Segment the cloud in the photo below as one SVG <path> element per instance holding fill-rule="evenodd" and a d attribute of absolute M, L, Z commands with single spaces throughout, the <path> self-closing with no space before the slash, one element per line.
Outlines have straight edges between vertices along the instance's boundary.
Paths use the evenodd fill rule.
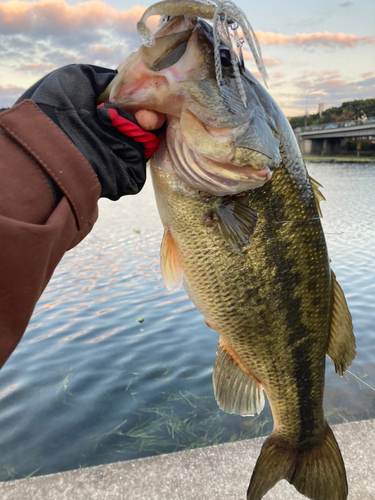
<path fill-rule="evenodd" d="M 339 106 L 345 101 L 351 101 L 357 99 L 363 99 L 372 98 L 375 93 L 375 77 L 356 80 L 354 81 L 346 80 L 337 69 L 331 71 L 317 71 L 303 74 L 301 78 L 295 82 L 296 87 L 303 91 L 294 102 L 294 106 L 302 111 L 304 109 L 306 101 L 306 94 L 310 89 L 315 89 L 315 92 L 309 94 L 309 103 L 325 101 L 326 107 Z M 323 94 L 324 98 L 321 97 Z"/>
<path fill-rule="evenodd" d="M 274 79 L 282 79 L 286 77 L 287 75 L 287 73 L 283 71 L 277 71 L 273 73 L 272 72 L 271 78 Z"/>
<path fill-rule="evenodd" d="M 0 86 L 0 106 L 11 105 L 24 89 L 53 69 L 72 63 L 86 63 L 115 68 L 134 50 L 141 44 L 136 31 L 136 24 L 146 8 L 142 6 L 136 6 L 128 10 L 119 10 L 100 0 L 91 0 L 71 5 L 64 0 L 33 0 L 29 1 L 12 0 L 0 2 Z M 285 63 L 274 57 L 264 56 L 265 66 L 272 69 L 271 80 L 282 88 L 291 88 L 292 96 L 290 100 L 312 88 L 327 89 L 332 95 L 341 92 L 349 92 L 350 87 L 358 96 L 370 92 L 373 72 L 362 73 L 362 85 L 349 84 L 346 77 L 339 74 L 330 74 L 303 72 L 298 79 L 277 70 Z M 364 44 L 374 43 L 374 38 L 370 36 L 357 36 L 353 34 L 322 32 L 308 33 L 298 33 L 294 35 L 259 31 L 257 35 L 260 43 L 265 45 L 304 48 L 312 49 L 316 47 L 341 48 L 360 46 L 365 50 Z M 308 62 L 301 60 L 304 55 L 297 55 L 293 64 L 299 72 Z M 157 16 L 149 19 L 148 24 L 152 29 L 156 28 Z M 261 80 L 260 75 L 252 73 Z M 246 58 L 251 57 L 247 52 Z"/>
<path fill-rule="evenodd" d="M 20 34 L 41 38 L 45 37 L 62 38 L 69 38 L 74 44 L 77 39 L 82 39 L 82 33 L 90 38 L 85 40 L 94 43 L 94 39 L 101 31 L 111 31 L 122 37 L 136 36 L 136 24 L 147 7 L 137 5 L 128 10 L 118 10 L 101 0 L 91 0 L 71 5 L 62 0 L 48 0 L 30 1 L 12 0 L 0 4 L 0 33 L 9 35 Z M 352 34 L 322 32 L 297 34 L 292 36 L 269 32 L 257 31 L 256 33 L 260 42 L 266 45 L 319 45 L 347 47 L 360 44 L 373 43 L 375 38 L 369 36 L 358 37 Z M 150 27 L 156 28 L 157 21 L 154 15 L 147 21 Z M 320 21 L 310 21 L 310 23 L 317 23 Z"/>
<path fill-rule="evenodd" d="M 50 72 L 58 67 L 54 64 L 31 63 L 27 63 L 16 68 L 16 71 L 19 71 L 25 73 L 35 73 L 39 74 L 41 72 L 45 73 Z"/>
<path fill-rule="evenodd" d="M 266 67 L 270 67 L 277 66 L 281 65 L 282 63 L 283 62 L 278 59 L 274 59 L 268 56 L 263 56 L 263 61 Z M 252 61 L 254 61 L 252 54 L 245 50 L 243 50 L 243 55 L 245 60 Z"/>
<path fill-rule="evenodd" d="M 347 7 L 353 5 L 353 2 L 348 1 L 346 2 L 345 2 L 341 4 L 339 4 L 339 7 Z"/>
<path fill-rule="evenodd" d="M 357 45 L 374 43 L 375 39 L 371 36 L 366 36 L 360 37 L 353 34 L 338 33 L 334 34 L 326 31 L 325 32 L 307 33 L 297 34 L 293 36 L 269 32 L 257 31 L 256 34 L 260 44 L 269 45 L 282 45 L 305 46 L 315 46 L 338 47 L 344 48 L 348 47 L 352 47 Z"/>
<path fill-rule="evenodd" d="M 63 0 L 49 0 L 29 1 L 12 0 L 0 4 L 0 41 L 1 63 L 6 64 L 11 68 L 22 66 L 31 61 L 40 64 L 41 72 L 43 64 L 56 66 L 77 62 L 87 62 L 115 67 L 133 50 L 141 44 L 136 31 L 136 24 L 147 7 L 135 6 L 129 10 L 120 11 L 99 0 L 90 0 L 86 2 L 70 5 Z M 155 28 L 156 22 L 155 17 L 147 24 Z M 106 47 L 107 51 L 94 49 L 99 46 Z"/>
<path fill-rule="evenodd" d="M 63 0 L 51 0 L 27 1 L 13 0 L 5 3 L 0 3 L 0 30 L 4 33 L 10 34 L 19 33 L 38 33 L 38 35 L 50 35 L 73 34 L 78 31 L 88 31 L 93 28 L 113 28 L 122 33 L 135 32 L 136 24 L 147 7 L 135 6 L 127 11 L 120 11 L 99 0 L 91 0 L 73 5 L 69 5 Z M 154 24 L 151 19 L 150 25 Z"/>
<path fill-rule="evenodd" d="M 0 108 L 6 107 L 10 107 L 22 94 L 26 89 L 22 87 L 16 86 L 4 86 L 0 85 Z"/>
<path fill-rule="evenodd" d="M 70 6 L 65 0 L 49 0 L 29 1 L 11 0 L 7 2 L 0 2 L 0 84 L 11 83 L 29 85 L 55 68 L 72 63 L 83 63 L 115 68 L 134 50 L 140 46 L 140 40 L 136 31 L 136 25 L 146 7 L 136 6 L 128 10 L 118 10 L 99 0 L 91 0 Z M 155 30 L 158 17 L 152 17 L 147 24 Z"/>
<path fill-rule="evenodd" d="M 320 89 L 326 89 L 342 87 L 346 85 L 347 83 L 342 76 L 340 70 L 323 70 L 319 71 L 304 71 L 300 79 L 296 80 L 296 86 L 306 91 L 313 89 L 319 90 Z"/>

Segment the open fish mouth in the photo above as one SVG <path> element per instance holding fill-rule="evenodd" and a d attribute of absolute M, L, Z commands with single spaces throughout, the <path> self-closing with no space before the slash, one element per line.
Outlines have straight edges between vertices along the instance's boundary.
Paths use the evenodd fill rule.
<path fill-rule="evenodd" d="M 274 166 L 276 162 L 265 155 L 254 150 L 243 148 L 236 148 L 233 138 L 234 129 L 209 129 L 187 110 L 181 119 L 169 118 L 166 135 L 166 147 L 170 156 L 175 174 L 192 188 L 219 196 L 233 195 L 262 186 L 271 179 Z M 247 157 L 245 161 L 238 161 L 237 165 L 232 162 L 241 157 Z"/>
<path fill-rule="evenodd" d="M 170 157 L 173 168 L 177 176 L 192 188 L 220 196 L 237 194 L 263 185 L 272 178 L 272 171 L 282 162 L 279 151 L 280 136 L 276 124 L 271 122 L 254 90 L 257 81 L 248 73 L 243 79 L 248 105 L 244 108 L 233 77 L 233 70 L 224 45 L 220 53 L 224 62 L 223 73 L 225 92 L 217 85 L 213 57 L 213 43 L 210 37 L 210 28 L 208 24 L 189 16 L 181 16 L 170 21 L 157 33 L 155 47 L 142 47 L 119 66 L 119 73 L 110 86 L 105 100 L 131 112 L 146 109 L 167 114 L 166 139 L 163 143 Z"/>
<path fill-rule="evenodd" d="M 191 150 L 183 143 L 176 143 L 168 148 L 170 153 L 176 175 L 191 187 L 195 189 L 219 196 L 234 195 L 262 186 L 271 179 L 272 173 L 268 167 L 260 170 L 250 167 L 236 167 L 230 164 L 219 163 L 205 158 L 203 161 Z"/>

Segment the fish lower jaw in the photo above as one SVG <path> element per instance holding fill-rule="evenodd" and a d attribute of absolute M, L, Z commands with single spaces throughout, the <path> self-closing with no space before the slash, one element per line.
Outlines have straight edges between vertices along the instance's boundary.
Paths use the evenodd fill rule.
<path fill-rule="evenodd" d="M 253 189 L 263 186 L 272 176 L 272 171 L 266 166 L 262 164 L 263 168 L 248 166 L 236 166 L 227 160 L 222 162 L 217 159 L 213 159 L 203 155 L 189 147 L 181 138 L 178 128 L 167 130 L 166 146 L 170 156 L 170 163 L 176 176 L 190 187 L 196 190 L 206 192 L 213 195 L 220 196 L 226 196 L 238 194 Z"/>
<path fill-rule="evenodd" d="M 218 196 L 222 196 L 235 195 L 249 190 L 258 188 L 262 186 L 272 178 L 272 173 L 268 167 L 260 170 L 249 166 L 239 167 L 233 165 L 229 163 L 221 163 L 204 157 L 198 158 L 191 152 L 192 161 L 188 163 L 183 161 L 173 161 L 173 167 L 176 175 L 194 189 Z"/>
<path fill-rule="evenodd" d="M 230 172 L 237 175 L 244 180 L 250 178 L 258 179 L 264 181 L 270 180 L 272 176 L 272 173 L 269 167 L 263 167 L 261 168 L 249 165 L 250 166 L 236 166 L 231 164 L 229 168 Z"/>

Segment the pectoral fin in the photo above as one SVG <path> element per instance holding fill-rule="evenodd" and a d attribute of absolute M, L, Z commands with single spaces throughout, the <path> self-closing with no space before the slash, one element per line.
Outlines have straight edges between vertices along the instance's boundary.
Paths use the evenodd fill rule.
<path fill-rule="evenodd" d="M 244 246 L 249 245 L 251 237 L 254 233 L 258 217 L 257 213 L 255 211 L 248 207 L 231 198 L 222 201 L 217 209 L 217 219 L 220 230 L 224 238 L 233 248 L 237 253 L 241 253 Z"/>
<path fill-rule="evenodd" d="M 327 354 L 333 363 L 336 371 L 342 376 L 346 369 L 350 366 L 356 355 L 356 347 L 351 315 L 348 308 L 344 294 L 336 278 L 335 274 L 331 270 L 331 285 L 332 289 L 331 310 L 331 317 L 330 330 Z"/>
<path fill-rule="evenodd" d="M 165 285 L 168 290 L 173 291 L 177 290 L 180 286 L 182 282 L 183 276 L 182 270 L 179 263 L 177 249 L 169 228 L 167 226 L 164 230 L 163 240 L 161 244 L 160 257 L 160 264 L 163 280 Z"/>
<path fill-rule="evenodd" d="M 214 393 L 218 404 L 221 409 L 229 413 L 235 413 L 244 416 L 252 416 L 261 412 L 265 404 L 263 391 L 258 381 L 254 378 L 243 364 L 233 349 L 221 339 L 217 351 L 217 359 L 214 366 L 213 377 Z"/>
<path fill-rule="evenodd" d="M 324 196 L 320 191 L 319 188 L 323 186 L 318 182 L 311 177 L 310 176 L 310 180 L 313 192 L 318 210 L 319 214 L 322 219 L 323 216 L 320 207 L 320 202 L 326 200 Z"/>

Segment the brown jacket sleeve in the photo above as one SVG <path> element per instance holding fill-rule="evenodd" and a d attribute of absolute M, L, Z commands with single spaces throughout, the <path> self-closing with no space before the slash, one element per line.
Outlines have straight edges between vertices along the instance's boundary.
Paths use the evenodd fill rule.
<path fill-rule="evenodd" d="M 32 101 L 27 100 L 0 114 L 0 367 L 4 364 L 19 342 L 28 324 L 36 303 L 65 252 L 79 243 L 91 230 L 98 216 L 97 202 L 100 195 L 100 185 L 96 176 L 89 164 L 70 140 Z M 43 171 L 50 177 L 63 193 L 63 197 L 56 208 L 49 183 Z"/>

